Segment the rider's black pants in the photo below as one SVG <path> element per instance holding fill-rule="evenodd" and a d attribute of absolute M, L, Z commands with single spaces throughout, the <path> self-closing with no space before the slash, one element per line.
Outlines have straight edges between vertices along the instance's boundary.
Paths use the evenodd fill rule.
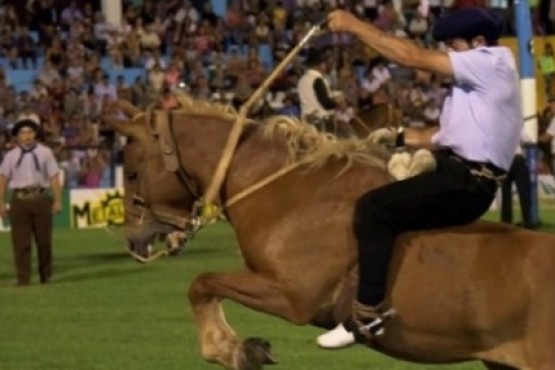
<path fill-rule="evenodd" d="M 387 274 L 393 247 L 396 236 L 403 232 L 436 228 L 466 224 L 478 218 L 488 210 L 495 196 L 498 183 L 494 180 L 471 174 L 469 169 L 479 167 L 483 164 L 465 161 L 449 153 L 436 154 L 437 170 L 419 175 L 402 181 L 392 183 L 366 193 L 357 201 L 354 219 L 354 229 L 358 243 L 359 261 L 359 278 L 358 301 L 368 305 L 376 305 L 385 300 Z M 504 173 L 495 167 L 486 165 L 498 174 Z"/>

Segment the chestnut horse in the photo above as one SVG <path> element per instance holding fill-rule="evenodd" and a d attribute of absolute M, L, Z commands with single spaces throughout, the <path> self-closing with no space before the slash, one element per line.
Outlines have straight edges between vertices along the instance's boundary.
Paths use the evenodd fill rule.
<path fill-rule="evenodd" d="M 360 141 L 330 142 L 303 124 L 250 124 L 246 126 L 230 166 L 219 200 L 222 205 L 231 197 L 277 171 L 292 160 L 307 162 L 224 210 L 235 231 L 246 267 L 245 271 L 201 274 L 191 284 L 189 294 L 198 330 L 202 356 L 231 370 L 259 369 L 271 361 L 265 342 L 250 340 L 242 342 L 226 320 L 221 304 L 221 299 L 230 299 L 250 308 L 282 318 L 298 325 L 312 324 L 330 329 L 348 315 L 356 284 L 356 242 L 352 227 L 354 203 L 362 194 L 390 181 L 383 167 L 387 157 L 380 149 Z M 373 348 L 396 358 L 423 363 L 449 363 L 480 359 L 491 370 L 555 370 L 555 283 L 555 236 L 488 222 L 477 222 L 467 226 L 403 234 L 398 238 L 390 271 L 388 299 L 399 315 L 387 322 L 386 333 L 372 344 Z M 212 177 L 236 115 L 216 105 L 181 97 L 182 110 L 158 113 L 167 117 L 180 166 L 204 193 Z M 134 138 L 145 149 L 145 159 L 139 175 L 139 192 L 150 207 L 165 207 L 187 198 L 187 192 L 173 173 L 162 170 L 165 162 L 160 146 L 153 144 L 152 127 L 156 127 L 159 116 L 148 114 L 135 118 L 135 123 L 111 122 L 120 133 Z"/>

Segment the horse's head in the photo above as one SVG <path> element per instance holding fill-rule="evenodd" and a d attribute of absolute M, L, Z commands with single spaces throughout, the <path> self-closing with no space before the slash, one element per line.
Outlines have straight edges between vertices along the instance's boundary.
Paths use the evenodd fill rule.
<path fill-rule="evenodd" d="M 126 117 L 105 116 L 103 120 L 118 133 L 128 138 L 124 151 L 124 161 L 123 165 L 125 198 L 125 232 L 131 250 L 143 258 L 147 258 L 149 254 L 149 245 L 157 235 L 166 235 L 176 232 L 187 230 L 190 213 L 195 198 L 187 186 L 184 186 L 178 175 L 174 172 L 166 170 L 162 150 L 157 133 L 148 125 L 144 112 L 125 101 L 118 101 L 117 106 Z M 155 206 L 149 200 L 156 199 Z"/>

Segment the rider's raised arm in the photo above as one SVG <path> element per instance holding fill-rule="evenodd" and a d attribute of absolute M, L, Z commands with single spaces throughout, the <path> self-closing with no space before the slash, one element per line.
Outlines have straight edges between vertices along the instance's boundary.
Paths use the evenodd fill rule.
<path fill-rule="evenodd" d="M 442 51 L 425 49 L 415 44 L 414 42 L 391 35 L 382 31 L 373 25 L 362 21 L 349 12 L 338 10 L 329 14 L 328 19 L 328 25 L 331 31 L 345 31 L 353 34 L 365 44 L 375 50 L 386 58 L 396 63 L 407 67 L 420 69 L 450 77 L 454 75 L 452 63 L 447 53 Z"/>

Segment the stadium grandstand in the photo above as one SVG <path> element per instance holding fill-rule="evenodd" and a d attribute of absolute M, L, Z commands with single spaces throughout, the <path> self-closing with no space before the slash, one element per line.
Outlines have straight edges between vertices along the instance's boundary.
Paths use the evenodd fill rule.
<path fill-rule="evenodd" d="M 345 0 L 320 1 L 316 0 L 192 0 L 188 1 L 116 0 L 71 1 L 67 0 L 4 0 L 0 6 L 0 148 L 4 151 L 13 145 L 9 132 L 15 121 L 22 117 L 32 117 L 41 123 L 45 142 L 53 148 L 65 171 L 65 184 L 69 187 L 111 187 L 115 185 L 115 166 L 119 160 L 118 150 L 123 142 L 98 119 L 111 99 L 125 98 L 142 108 L 155 99 L 171 99 L 170 94 L 176 88 L 186 89 L 193 96 L 226 102 L 238 106 L 245 101 L 283 56 L 296 44 L 312 24 L 336 7 L 348 8 L 383 29 L 431 47 L 442 47 L 433 43 L 430 32 L 435 20 L 452 7 L 477 6 L 492 6 L 507 20 L 506 37 L 514 36 L 512 0 L 430 0 L 426 17 L 418 11 L 419 1 Z M 313 43 L 319 47 L 328 47 L 332 50 L 333 68 L 328 77 L 332 88 L 345 94 L 347 105 L 338 115 L 347 116 L 378 101 L 394 100 L 403 111 L 407 125 L 435 125 L 448 84 L 436 76 L 404 69 L 378 58 L 345 35 L 324 35 Z M 268 111 L 298 115 L 296 84 L 304 68 L 302 54 L 273 85 L 266 98 Z M 535 33 L 544 40 L 554 31 L 549 1 L 531 1 Z M 545 128 L 550 119 L 547 103 L 553 84 L 553 71 L 543 71 L 539 71 L 541 129 Z M 538 42 L 540 52 L 549 41 Z M 545 157 L 548 164 L 551 151 L 546 148 Z M 547 171 L 550 166 L 544 165 L 541 171 Z"/>

